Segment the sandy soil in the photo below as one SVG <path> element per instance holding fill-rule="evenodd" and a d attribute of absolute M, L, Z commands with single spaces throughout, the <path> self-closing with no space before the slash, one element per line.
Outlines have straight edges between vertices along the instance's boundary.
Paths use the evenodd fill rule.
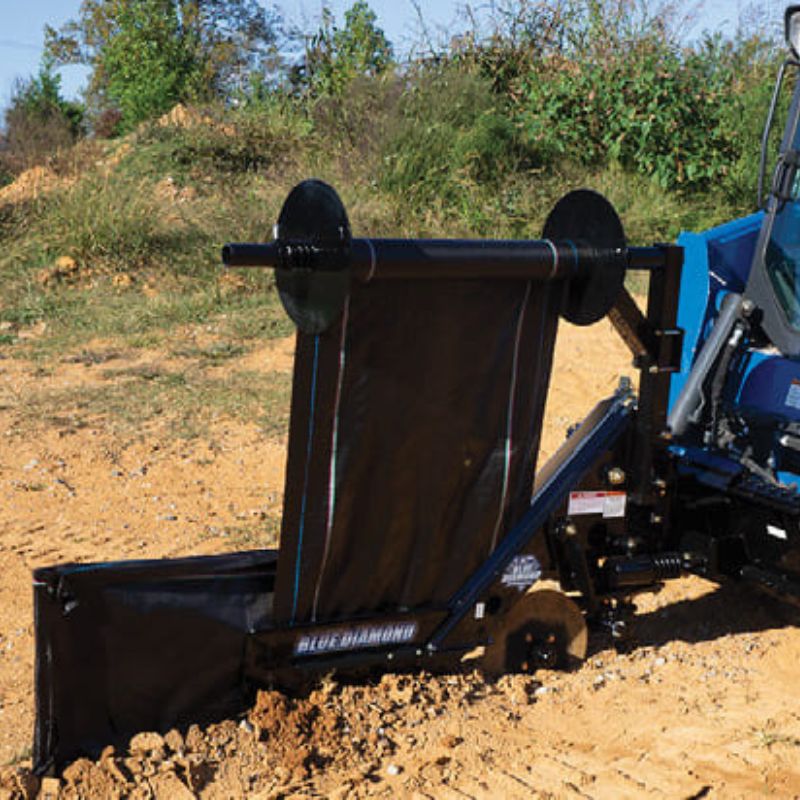
<path fill-rule="evenodd" d="M 255 536 L 280 515 L 285 442 L 268 438 L 254 426 L 217 420 L 202 439 L 177 440 L 164 421 L 126 438 L 112 432 L 103 419 L 76 418 L 73 408 L 45 421 L 24 420 L 20 401 L 35 387 L 44 390 L 98 381 L 96 370 L 86 364 L 61 361 L 44 371 L 32 363 L 0 359 L 0 765 L 0 797 L 272 798 L 289 797 L 527 798 L 538 797 L 624 798 L 629 797 L 709 798 L 800 797 L 800 710 L 796 672 L 800 657 L 800 631 L 788 625 L 793 614 L 753 593 L 686 579 L 638 598 L 639 615 L 634 647 L 619 655 L 600 638 L 592 638 L 588 662 L 572 674 L 546 673 L 487 682 L 478 674 L 437 677 L 385 676 L 378 684 L 349 687 L 327 682 L 309 697 L 295 701 L 264 691 L 248 716 L 206 729 L 137 736 L 127 753 L 107 752 L 98 763 L 76 762 L 60 778 L 40 784 L 26 772 L 32 725 L 33 650 L 30 577 L 32 568 L 62 561 L 177 556 L 275 544 Z M 615 388 L 619 374 L 630 374 L 628 353 L 605 322 L 590 329 L 561 328 L 543 451 L 552 454 L 568 426 Z M 291 340 L 276 342 L 240 359 L 250 368 L 290 370 Z M 119 356 L 124 367 L 153 360 L 159 354 L 138 352 Z"/>

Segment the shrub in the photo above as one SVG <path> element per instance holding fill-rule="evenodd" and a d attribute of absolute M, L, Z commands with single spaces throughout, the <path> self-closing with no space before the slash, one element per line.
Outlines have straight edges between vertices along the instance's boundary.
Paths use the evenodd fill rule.
<path fill-rule="evenodd" d="M 121 112 L 123 132 L 133 129 L 141 122 L 164 113 L 178 102 L 223 99 L 245 84 L 251 71 L 266 70 L 276 59 L 276 43 L 280 21 L 275 11 L 269 11 L 255 0 L 215 0 L 211 2 L 180 0 L 81 0 L 77 19 L 69 20 L 58 30 L 45 26 L 45 51 L 60 64 L 81 63 L 91 67 L 87 97 L 94 113 L 100 112 L 110 105 Z"/>
<path fill-rule="evenodd" d="M 140 122 L 163 114 L 184 97 L 194 65 L 180 34 L 180 23 L 175 5 L 163 0 L 141 0 L 137 4 L 121 4 L 118 14 L 118 29 L 105 45 L 102 64 L 107 83 L 104 91 L 121 114 L 120 125 L 123 131 L 130 130 Z"/>
<path fill-rule="evenodd" d="M 357 0 L 345 13 L 345 26 L 339 29 L 334 25 L 331 11 L 323 9 L 322 25 L 306 46 L 304 62 L 296 77 L 301 86 L 313 96 L 328 95 L 344 95 L 353 81 L 359 78 L 372 77 L 384 74 L 393 64 L 392 48 L 383 31 L 376 23 L 377 17 L 365 0 Z"/>
<path fill-rule="evenodd" d="M 719 190 L 735 205 L 754 198 L 761 130 L 775 72 L 783 52 L 763 26 L 746 25 L 735 37 L 707 36 L 686 46 L 682 0 L 548 0 L 544 2 L 501 0 L 489 15 L 488 32 L 475 28 L 453 39 L 439 58 L 456 70 L 477 72 L 491 82 L 492 91 L 514 108 L 512 119 L 521 129 L 521 137 L 539 168 L 549 171 L 570 163 L 592 168 L 614 164 L 650 178 L 667 190 L 694 191 Z"/>
<path fill-rule="evenodd" d="M 487 79 L 450 68 L 428 70 L 410 83 L 398 109 L 398 118 L 385 146 L 381 178 L 382 185 L 388 190 L 403 192 L 413 203 L 427 203 L 436 198 L 448 203 L 456 202 L 465 185 L 477 183 L 492 185 L 521 165 L 527 155 L 519 140 L 516 128 L 502 106 L 502 101 L 494 95 Z"/>
<path fill-rule="evenodd" d="M 719 40 L 715 56 L 733 76 L 720 104 L 720 126 L 736 145 L 735 152 L 730 161 L 726 178 L 722 187 L 728 200 L 744 211 L 751 209 L 757 199 L 758 165 L 762 134 L 776 76 L 783 53 L 764 37 L 756 35 L 745 38 L 739 37 L 727 42 Z M 782 101 L 778 106 L 773 126 L 766 178 L 769 181 L 786 120 L 793 83 L 791 78 L 785 82 Z"/>
<path fill-rule="evenodd" d="M 325 147 L 333 151 L 341 144 L 349 154 L 354 148 L 371 169 L 375 154 L 380 152 L 398 109 L 398 105 L 405 85 L 403 80 L 391 73 L 378 76 L 363 76 L 352 79 L 348 86 L 346 94 L 325 95 L 308 100 L 309 115 L 316 138 Z"/>
<path fill-rule="evenodd" d="M 529 141 L 541 163 L 565 157 L 586 165 L 615 162 L 653 178 L 664 188 L 707 186 L 725 175 L 736 152 L 735 140 L 721 123 L 720 111 L 731 77 L 714 69 L 712 61 L 690 51 L 683 53 L 654 41 L 644 41 L 636 50 L 610 56 L 607 62 L 579 65 L 571 60 L 552 58 L 524 81 L 519 117 Z"/>
<path fill-rule="evenodd" d="M 109 108 L 100 113 L 94 121 L 93 130 L 96 137 L 105 139 L 112 138 L 120 134 L 122 130 L 122 114 L 117 108 Z"/>
<path fill-rule="evenodd" d="M 168 148 L 171 162 L 181 171 L 200 175 L 212 172 L 231 174 L 262 171 L 297 156 L 310 132 L 310 122 L 290 100 L 275 95 L 268 101 L 246 105 L 231 112 L 219 107 L 211 107 L 201 110 L 189 109 L 187 121 L 177 126 L 156 124 L 151 126 L 145 135 L 145 140 L 160 140 Z"/>

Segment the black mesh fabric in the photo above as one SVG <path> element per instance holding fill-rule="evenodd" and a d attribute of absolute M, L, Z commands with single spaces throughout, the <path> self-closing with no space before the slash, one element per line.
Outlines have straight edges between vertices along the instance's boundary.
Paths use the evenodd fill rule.
<path fill-rule="evenodd" d="M 37 570 L 33 577 L 36 632 L 36 722 L 33 759 L 36 770 L 59 769 L 78 756 L 97 757 L 106 744 L 124 745 L 134 733 L 144 730 L 166 731 L 173 726 L 218 719 L 241 712 L 249 698 L 242 665 L 247 635 L 270 624 L 276 551 L 254 551 L 224 556 L 98 564 L 71 564 Z"/>
<path fill-rule="evenodd" d="M 514 281 L 390 281 L 354 285 L 340 323 L 319 336 L 298 334 L 284 512 L 275 601 L 276 622 L 284 624 L 330 621 L 373 612 L 442 605 L 484 559 L 529 504 L 551 366 L 560 297 L 558 287 Z"/>

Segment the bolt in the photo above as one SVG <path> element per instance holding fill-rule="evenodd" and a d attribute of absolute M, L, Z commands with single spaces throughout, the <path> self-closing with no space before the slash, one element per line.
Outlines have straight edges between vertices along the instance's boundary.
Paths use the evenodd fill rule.
<path fill-rule="evenodd" d="M 611 634 L 613 639 L 617 641 L 625 640 L 628 634 L 627 623 L 623 620 L 614 620 L 611 624 Z"/>
<path fill-rule="evenodd" d="M 621 467 L 611 467 L 607 473 L 607 479 L 609 484 L 617 486 L 624 484 L 626 479 L 626 473 Z"/>

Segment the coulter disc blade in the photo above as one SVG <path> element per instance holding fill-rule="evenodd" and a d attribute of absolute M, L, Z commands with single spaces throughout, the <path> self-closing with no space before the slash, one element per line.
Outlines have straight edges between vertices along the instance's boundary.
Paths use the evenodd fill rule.
<path fill-rule="evenodd" d="M 585 659 L 588 641 L 587 627 L 582 612 L 574 602 L 562 592 L 550 589 L 532 589 L 513 606 L 506 615 L 498 619 L 492 643 L 486 649 L 482 666 L 488 673 L 499 674 L 513 672 L 534 672 L 537 668 L 566 669 Z"/>

